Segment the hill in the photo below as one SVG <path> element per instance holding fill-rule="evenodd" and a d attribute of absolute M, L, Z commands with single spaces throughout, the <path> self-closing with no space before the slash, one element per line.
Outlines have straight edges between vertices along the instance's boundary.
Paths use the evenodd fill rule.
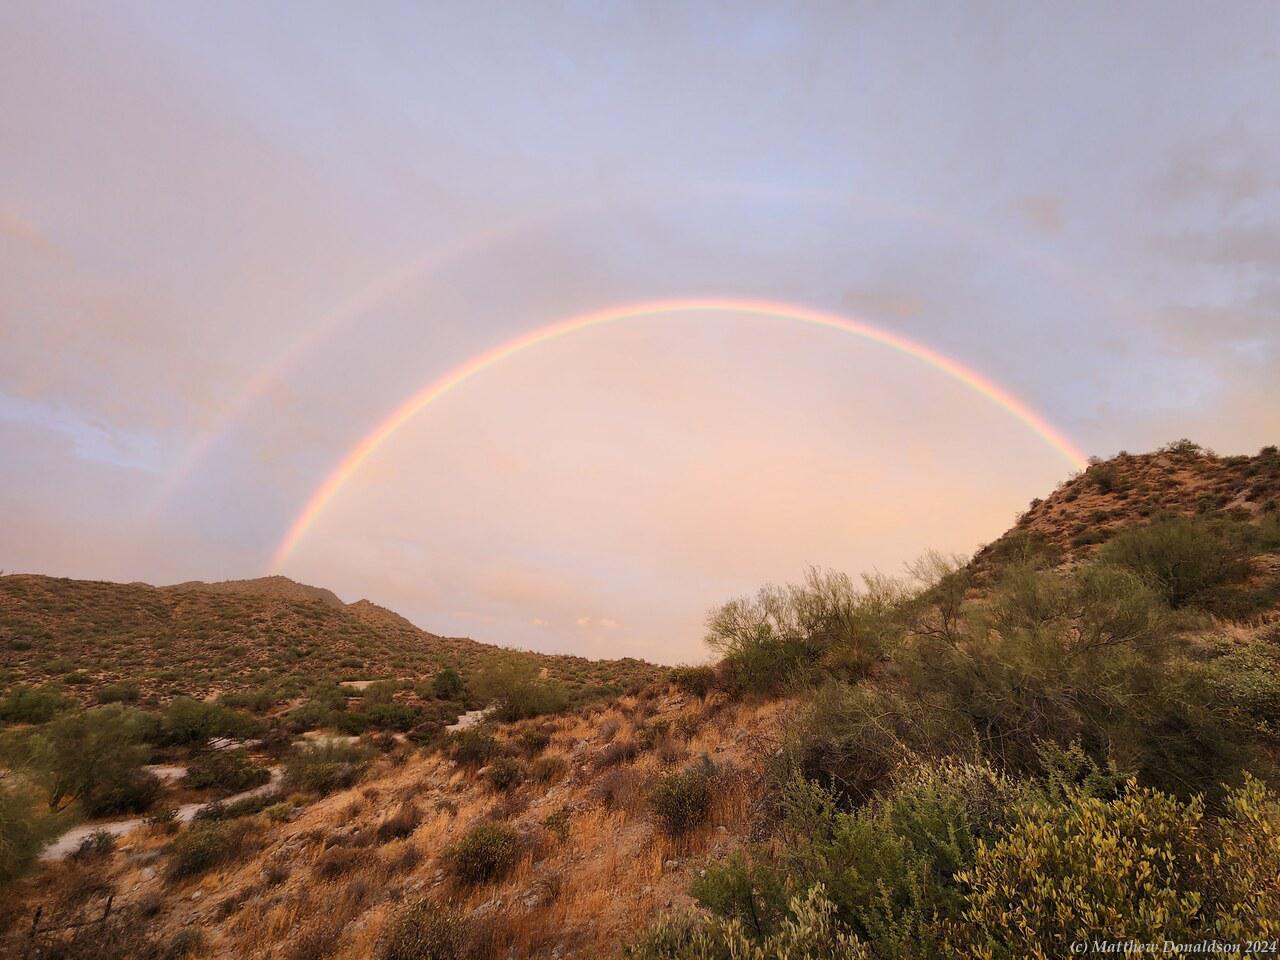
<path fill-rule="evenodd" d="M 43 940 L 73 960 L 103 956 L 377 960 L 614 957 L 654 960 L 1061 957 L 1081 938 L 1233 943 L 1280 936 L 1280 535 L 1275 449 L 1247 458 L 1219 458 L 1185 443 L 1152 454 L 1098 462 L 1029 510 L 1006 534 L 965 562 L 930 554 L 903 580 L 816 572 L 804 583 L 729 601 L 707 621 L 717 668 L 680 668 L 616 698 L 510 714 L 499 691 L 495 714 L 473 729 L 370 749 L 289 750 L 279 791 L 176 830 L 161 820 L 74 860 L 37 869 L 11 888 L 11 929 L 24 929 L 37 903 L 51 924 L 91 915 L 111 890 L 121 922 L 97 927 L 93 943 L 51 933 Z"/>
<path fill-rule="evenodd" d="M 508 650 L 470 640 L 435 635 L 366 600 L 346 605 L 333 592 L 279 577 L 212 583 L 189 582 L 165 587 L 76 580 L 35 575 L 0 576 L 0 650 L 4 651 L 3 680 L 26 685 L 57 683 L 88 703 L 105 688 L 129 684 L 142 701 L 163 702 L 181 694 L 197 698 L 301 687 L 343 679 L 426 680 L 449 665 L 465 674 L 481 671 L 487 663 L 515 661 L 542 670 L 577 695 L 599 688 L 621 689 L 655 676 L 655 669 L 636 660 L 602 661 Z"/>

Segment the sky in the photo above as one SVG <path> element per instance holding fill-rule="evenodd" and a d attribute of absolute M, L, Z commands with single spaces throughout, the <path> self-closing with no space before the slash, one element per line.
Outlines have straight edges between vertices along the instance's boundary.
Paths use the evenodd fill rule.
<path fill-rule="evenodd" d="M 0 4 L 0 570 L 158 584 L 281 574 L 387 605 L 434 632 L 547 651 L 680 662 L 704 660 L 703 619 L 715 604 L 816 567 L 894 574 L 928 548 L 967 555 L 1079 467 L 1039 430 L 964 380 L 885 341 L 905 339 L 998 390 L 1086 456 L 1143 451 L 1185 436 L 1226 454 L 1280 442 L 1280 7 L 1273 3 L 429 3 L 50 3 Z M 424 387 L 473 370 L 381 439 L 300 527 L 299 516 L 359 444 Z M 625 305 L 706 299 L 778 303 L 771 315 L 725 309 L 627 313 Z M 538 330 L 611 309 L 621 317 L 546 339 Z M 874 329 L 872 338 L 795 319 L 813 310 Z"/>

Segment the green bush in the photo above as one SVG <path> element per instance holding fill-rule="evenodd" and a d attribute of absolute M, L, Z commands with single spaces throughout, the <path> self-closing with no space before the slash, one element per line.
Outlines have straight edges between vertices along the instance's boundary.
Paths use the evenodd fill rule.
<path fill-rule="evenodd" d="M 221 737 L 236 739 L 247 739 L 258 735 L 262 729 L 262 723 L 245 712 L 213 703 L 195 700 L 189 697 L 177 697 L 162 711 L 160 725 L 160 742 L 175 745 L 189 745 L 202 743 L 212 738 Z"/>
<path fill-rule="evenodd" d="M 681 836 L 706 822 L 710 815 L 713 797 L 712 778 L 709 772 L 700 765 L 678 772 L 669 773 L 660 777 L 649 795 L 650 805 L 663 830 L 671 836 Z"/>
<path fill-rule="evenodd" d="M 378 960 L 463 960 L 468 930 L 468 925 L 464 915 L 452 909 L 439 907 L 428 899 L 419 898 L 404 905 L 391 917 L 378 942 L 376 953 Z"/>
<path fill-rule="evenodd" d="M 474 727 L 449 734 L 446 745 L 450 757 L 459 764 L 470 766 L 481 766 L 503 753 L 502 747 L 491 734 L 480 728 Z"/>
<path fill-rule="evenodd" d="M 445 859 L 454 877 L 463 884 L 474 885 L 498 879 L 505 875 L 515 864 L 522 853 L 523 845 L 518 834 L 510 827 L 504 824 L 489 822 L 475 826 L 445 851 Z"/>
<path fill-rule="evenodd" d="M 499 757 L 490 764 L 487 771 L 488 780 L 495 790 L 503 792 L 513 789 L 525 779 L 525 767 L 519 760 L 513 757 Z"/>
<path fill-rule="evenodd" d="M 11 778 L 0 778 L 0 887 L 22 875 L 33 863 L 46 842 L 52 838 L 57 828 L 56 820 L 40 809 L 35 790 L 18 783 L 10 782 Z"/>
<path fill-rule="evenodd" d="M 1107 561 L 1132 570 L 1160 594 L 1171 607 L 1176 608 L 1203 601 L 1213 590 L 1241 579 L 1247 571 L 1247 554 L 1237 530 L 1205 521 L 1176 518 L 1162 521 L 1122 533 L 1103 548 L 1102 557 Z"/>
<path fill-rule="evenodd" d="M 718 916 L 740 923 L 747 934 L 755 940 L 763 939 L 776 930 L 787 915 L 786 909 L 788 900 L 786 876 L 779 868 L 765 859 L 750 857 L 736 850 L 726 861 L 708 866 L 692 883 L 690 893 L 698 903 Z"/>
<path fill-rule="evenodd" d="M 286 788 L 320 794 L 324 794 L 354 786 L 371 760 L 371 752 L 363 745 L 323 741 L 317 744 L 307 744 L 294 747 L 286 758 L 284 780 Z"/>
<path fill-rule="evenodd" d="M 706 923 L 689 918 L 661 921 L 638 942 L 624 949 L 624 956 L 632 960 L 873 960 L 873 954 L 854 936 L 840 926 L 831 903 L 819 884 L 805 895 L 791 898 L 786 917 L 780 923 L 777 931 L 761 939 L 756 938 L 738 921 Z"/>
<path fill-rule="evenodd" d="M 711 666 L 678 666 L 671 669 L 669 673 L 669 680 L 679 689 L 694 696 L 703 697 L 715 686 L 715 671 Z"/>
<path fill-rule="evenodd" d="M 115 704 L 62 715 L 44 728 L 35 743 L 33 760 L 48 785 L 50 807 L 56 810 L 78 800 L 90 816 L 145 810 L 159 796 L 159 780 L 142 768 L 149 753 L 144 741 L 145 716 L 136 711 Z"/>
<path fill-rule="evenodd" d="M 216 866 L 239 857 L 247 845 L 252 829 L 251 823 L 244 820 L 211 820 L 194 822 L 174 839 L 170 846 L 170 858 L 167 870 L 168 876 L 174 880 L 196 875 Z"/>
<path fill-rule="evenodd" d="M 238 792 L 262 785 L 271 778 L 268 770 L 251 762 L 244 750 L 221 750 L 207 752 L 197 756 L 191 761 L 184 779 L 187 785 L 196 789 L 216 788 L 229 792 Z"/>
<path fill-rule="evenodd" d="M 466 695 L 466 688 L 462 678 L 458 671 L 452 667 L 446 667 L 435 675 L 432 680 L 432 692 L 437 699 L 448 701 L 459 701 L 464 699 Z"/>
<path fill-rule="evenodd" d="M 1207 819 L 1198 800 L 1186 802 L 1134 784 L 1117 799 L 1105 800 L 1072 792 L 1060 804 L 1037 799 L 1015 807 L 1013 823 L 996 842 L 979 846 L 973 867 L 957 874 L 967 896 L 962 922 L 953 929 L 956 948 L 997 958 L 1054 955 L 1059 947 L 1076 940 L 1117 935 L 1142 941 L 1254 938 L 1276 936 L 1280 929 L 1280 801 L 1252 779 L 1242 789 L 1228 794 L 1228 814 L 1220 820 Z"/>
<path fill-rule="evenodd" d="M 139 686 L 133 682 L 117 682 L 104 685 L 97 691 L 96 698 L 98 702 L 103 704 L 116 703 L 134 703 L 139 699 L 140 693 Z"/>
<path fill-rule="evenodd" d="M 569 706 L 569 695 L 562 686 L 554 681 L 541 678 L 535 664 L 513 661 L 503 661 L 488 666 L 476 677 L 471 685 L 479 698 L 494 705 L 496 718 L 510 722 L 563 711 Z"/>
<path fill-rule="evenodd" d="M 46 723 L 59 713 L 73 705 L 74 701 L 53 687 L 34 687 L 14 686 L 0 702 L 0 723 L 24 723 L 39 724 Z"/>
<path fill-rule="evenodd" d="M 706 642 L 721 655 L 730 683 L 742 692 L 777 693 L 791 682 L 806 678 L 820 658 L 829 670 L 852 680 L 864 676 L 890 641 L 900 633 L 901 590 L 891 581 L 880 578 L 864 578 L 864 589 L 859 591 L 847 575 L 813 569 L 802 585 L 764 587 L 755 597 L 733 600 L 712 613 L 707 622 Z"/>

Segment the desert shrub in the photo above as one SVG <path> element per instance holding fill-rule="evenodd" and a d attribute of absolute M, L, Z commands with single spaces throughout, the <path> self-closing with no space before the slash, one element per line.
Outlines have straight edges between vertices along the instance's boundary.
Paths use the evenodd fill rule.
<path fill-rule="evenodd" d="M 466 689 L 463 679 L 457 670 L 452 667 L 446 667 L 433 677 L 431 689 L 434 696 L 439 700 L 452 701 L 460 701 L 466 697 Z"/>
<path fill-rule="evenodd" d="M 158 796 L 160 785 L 158 779 L 143 769 L 148 753 L 143 737 L 142 714 L 115 704 L 63 715 L 48 724 L 35 743 L 34 761 L 48 783 L 50 807 L 57 809 L 78 800 L 90 816 L 145 810 Z"/>
<path fill-rule="evenodd" d="M 474 885 L 502 878 L 514 865 L 523 851 L 523 843 L 515 830 L 505 824 L 486 822 L 473 827 L 459 840 L 446 850 L 445 859 L 455 879 L 464 884 Z"/>
<path fill-rule="evenodd" d="M 215 737 L 224 737 L 234 739 L 244 739 L 256 736 L 262 729 L 261 723 L 249 714 L 220 704 L 194 700 L 189 697 L 177 697 L 161 713 L 160 728 L 160 743 L 179 745 L 199 744 Z"/>
<path fill-rule="evenodd" d="M 782 784 L 796 771 L 834 793 L 846 807 L 867 801 L 886 784 L 897 769 L 922 757 L 939 757 L 950 754 L 965 755 L 973 752 L 971 731 L 943 703 L 931 702 L 926 694 L 917 702 L 891 690 L 830 683 L 815 690 L 790 727 L 781 755 L 773 764 Z"/>
<path fill-rule="evenodd" d="M 702 766 L 694 766 L 680 772 L 669 773 L 660 777 L 649 795 L 649 803 L 663 830 L 671 836 L 682 836 L 705 822 L 710 815 L 713 796 L 711 774 Z"/>
<path fill-rule="evenodd" d="M 504 792 L 512 789 L 519 785 L 525 778 L 525 767 L 520 761 L 512 757 L 499 757 L 490 764 L 487 771 L 488 780 L 495 790 Z"/>
<path fill-rule="evenodd" d="M 483 729 L 473 728 L 457 731 L 449 735 L 446 746 L 449 756 L 457 763 L 468 766 L 481 766 L 503 753 L 502 747 L 492 735 Z"/>
<path fill-rule="evenodd" d="M 301 790 L 312 793 L 323 794 L 350 787 L 356 783 L 371 760 L 371 752 L 363 745 L 325 741 L 312 745 L 301 745 L 294 748 L 286 758 L 284 782 L 289 789 Z"/>
<path fill-rule="evenodd" d="M 561 685 L 554 681 L 541 678 L 534 664 L 511 661 L 504 661 L 487 666 L 473 681 L 472 686 L 476 695 L 495 706 L 495 714 L 498 719 L 509 722 L 562 711 L 569 706 L 570 697 Z"/>
<path fill-rule="evenodd" d="M 736 850 L 725 862 L 708 866 L 692 883 L 690 893 L 698 903 L 718 916 L 740 923 L 747 934 L 757 940 L 765 938 L 777 928 L 785 917 L 788 899 L 786 877 L 779 867 L 765 859 L 750 857 Z"/>
<path fill-rule="evenodd" d="M 114 850 L 116 845 L 116 839 L 113 834 L 105 830 L 100 829 L 94 831 L 84 838 L 70 855 L 73 860 L 84 862 L 83 861 L 103 858 L 110 855 Z"/>
<path fill-rule="evenodd" d="M 715 681 L 715 670 L 709 666 L 678 666 L 671 669 L 669 673 L 669 680 L 679 689 L 694 696 L 703 697 L 713 688 Z"/>
<path fill-rule="evenodd" d="M 140 691 L 138 684 L 131 682 L 115 682 L 103 686 L 97 691 L 96 696 L 97 701 L 102 704 L 117 703 L 134 703 L 139 699 Z"/>
<path fill-rule="evenodd" d="M 890 640 L 899 633 L 902 592 L 894 582 L 881 578 L 864 578 L 864 589 L 858 590 L 846 574 L 812 569 L 802 585 L 763 587 L 754 598 L 733 599 L 708 617 L 706 642 L 723 657 L 723 667 L 731 684 L 742 692 L 776 693 L 793 680 L 805 679 L 819 659 L 826 659 L 827 668 L 853 680 L 865 675 Z"/>
<path fill-rule="evenodd" d="M 244 820 L 213 820 L 195 822 L 176 836 L 170 846 L 170 858 L 166 874 L 172 879 L 180 879 L 196 875 L 220 864 L 236 859 L 245 849 L 249 840 L 252 828 L 249 822 Z"/>
<path fill-rule="evenodd" d="M 55 688 L 46 686 L 42 687 L 13 686 L 0 702 L 0 723 L 28 723 L 37 724 L 46 723 L 59 713 L 69 708 L 75 702 Z"/>
<path fill-rule="evenodd" d="M 517 747 L 528 757 L 532 757 L 542 752 L 551 742 L 551 733 L 543 729 L 531 727 L 521 730 L 516 739 Z"/>
<path fill-rule="evenodd" d="M 422 720 L 422 711 L 414 705 L 396 702 L 372 703 L 362 712 L 369 725 L 385 730 L 408 731 Z"/>
<path fill-rule="evenodd" d="M 515 830 L 503 823 L 482 823 L 469 830 L 454 844 L 444 851 L 444 859 L 456 880 L 464 884 L 484 883 L 502 878 L 516 863 L 524 849 L 520 836 Z"/>
<path fill-rule="evenodd" d="M 1280 931 L 1280 803 L 1255 780 L 1229 794 L 1227 815 L 1219 820 L 1207 819 L 1198 800 L 1188 802 L 1133 784 L 1118 798 L 1107 800 L 1072 792 L 1060 803 L 1037 799 L 1016 806 L 1012 825 L 993 843 L 980 845 L 973 866 L 957 875 L 967 894 L 962 923 L 953 929 L 957 948 L 996 957 L 1043 956 L 1076 939 L 1112 936 L 1117 929 L 1136 940 L 1189 940 L 1210 937 L 1272 936 Z"/>
<path fill-rule="evenodd" d="M 661 921 L 638 942 L 625 948 L 624 956 L 633 960 L 872 960 L 873 954 L 838 922 L 833 906 L 820 885 L 790 900 L 786 916 L 771 935 L 758 940 L 738 921 L 708 923 L 689 918 Z"/>
<path fill-rule="evenodd" d="M 422 897 L 405 904 L 391 918 L 378 941 L 376 952 L 377 960 L 463 960 L 468 934 L 468 924 L 463 914 L 449 908 L 442 908 Z"/>
<path fill-rule="evenodd" d="M 44 845 L 56 831 L 56 820 L 40 809 L 34 790 L 22 784 L 9 782 L 10 778 L 0 778 L 0 887 L 18 877 L 32 865 Z"/>
<path fill-rule="evenodd" d="M 323 703 L 315 700 L 308 700 L 289 711 L 285 718 L 285 723 L 289 730 L 299 733 L 327 726 L 331 726 L 338 711 Z"/>
<path fill-rule="evenodd" d="M 1225 526 L 1176 517 L 1122 533 L 1103 548 L 1102 558 L 1133 571 L 1158 592 L 1171 607 L 1177 608 L 1202 600 L 1213 590 L 1240 579 L 1247 570 L 1245 552 L 1237 536 Z"/>
<path fill-rule="evenodd" d="M 203 753 L 191 761 L 184 779 L 187 785 L 195 789 L 216 788 L 229 792 L 243 791 L 266 783 L 270 777 L 269 771 L 251 762 L 244 750 L 223 750 Z"/>

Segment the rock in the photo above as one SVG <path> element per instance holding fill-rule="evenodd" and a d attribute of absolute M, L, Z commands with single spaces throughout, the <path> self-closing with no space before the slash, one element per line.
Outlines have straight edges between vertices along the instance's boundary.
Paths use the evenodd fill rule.
<path fill-rule="evenodd" d="M 189 900 L 196 901 L 201 899 L 203 895 L 202 891 L 197 890 L 192 893 Z"/>

